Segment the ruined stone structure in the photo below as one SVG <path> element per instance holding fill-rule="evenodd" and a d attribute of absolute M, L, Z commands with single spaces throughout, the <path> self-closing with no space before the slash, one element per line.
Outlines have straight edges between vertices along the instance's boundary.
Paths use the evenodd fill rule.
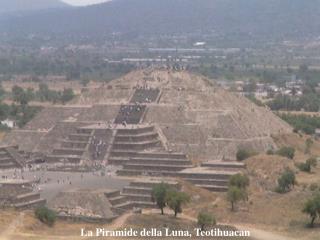
<path fill-rule="evenodd" d="M 121 190 L 100 189 L 96 190 L 84 189 L 67 190 L 60 193 L 53 199 L 48 204 L 50 208 L 57 212 L 58 216 L 65 219 L 80 220 L 90 222 L 107 222 L 111 221 L 120 215 L 135 208 L 156 208 L 156 204 L 152 200 L 152 187 L 162 182 L 166 183 L 172 188 L 179 190 L 180 188 L 179 184 L 175 181 L 148 179 L 143 180 L 137 180 L 132 182 Z"/>
<path fill-rule="evenodd" d="M 32 182 L 23 180 L 10 179 L 0 180 L 0 203 L 1 207 L 12 207 L 18 209 L 32 208 L 44 205 L 47 200 L 40 198 L 40 193 L 34 191 L 32 186 Z"/>
<path fill-rule="evenodd" d="M 85 92 L 68 105 L 45 108 L 24 129 L 12 131 L 4 140 L 5 144 L 18 145 L 21 150 L 28 152 L 39 152 L 46 155 L 46 162 L 51 163 L 82 165 L 97 162 L 103 162 L 120 166 L 119 175 L 142 176 L 160 176 L 181 177 L 201 187 L 214 191 L 226 191 L 228 178 L 239 171 L 245 166 L 234 161 L 238 148 L 245 147 L 257 151 L 265 151 L 276 146 L 271 136 L 291 132 L 291 127 L 265 108 L 257 106 L 245 98 L 228 92 L 219 88 L 203 77 L 185 72 L 175 72 L 159 70 L 149 71 L 148 69 L 131 73 L 102 87 Z"/>

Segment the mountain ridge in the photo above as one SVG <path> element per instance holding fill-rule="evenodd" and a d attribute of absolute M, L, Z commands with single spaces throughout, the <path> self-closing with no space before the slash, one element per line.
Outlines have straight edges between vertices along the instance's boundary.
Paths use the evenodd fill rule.
<path fill-rule="evenodd" d="M 136 35 L 149 34 L 153 35 L 166 34 L 182 34 L 198 32 L 211 32 L 219 34 L 242 34 L 248 37 L 257 36 L 261 37 L 273 34 L 276 39 L 285 39 L 289 37 L 314 36 L 320 35 L 320 0 L 310 0 L 306 1 L 296 0 L 270 0 L 264 1 L 256 0 L 162 0 L 113 0 L 113 1 L 90 6 L 71 9 L 65 9 L 48 13 L 39 13 L 22 18 L 12 18 L 0 24 L 0 28 L 9 32 L 18 31 L 24 33 L 52 34 L 107 35 L 115 32 L 125 34 L 132 33 Z"/>
<path fill-rule="evenodd" d="M 66 3 L 59 0 L 28 0 L 28 2 L 26 5 L 26 0 L 1 0 L 0 5 L 0 14 L 14 13 L 19 12 L 33 11 L 49 9 L 58 8 L 62 8 L 70 6 Z"/>

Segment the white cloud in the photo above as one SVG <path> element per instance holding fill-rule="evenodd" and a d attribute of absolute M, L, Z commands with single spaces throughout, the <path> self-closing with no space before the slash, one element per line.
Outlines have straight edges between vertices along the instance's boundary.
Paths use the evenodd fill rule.
<path fill-rule="evenodd" d="M 61 0 L 69 4 L 77 6 L 83 6 L 87 5 L 100 3 L 105 2 L 110 0 Z"/>

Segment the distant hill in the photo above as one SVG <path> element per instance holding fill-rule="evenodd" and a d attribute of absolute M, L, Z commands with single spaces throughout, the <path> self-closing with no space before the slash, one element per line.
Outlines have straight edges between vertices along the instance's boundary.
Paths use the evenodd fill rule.
<path fill-rule="evenodd" d="M 113 0 L 113 1 L 91 6 L 55 11 L 48 13 L 39 13 L 28 17 L 13 19 L 0 23 L 0 29 L 10 32 L 50 34 L 62 36 L 66 34 L 78 34 L 92 37 L 98 35 L 103 36 L 115 32 L 134 35 L 149 34 L 169 34 L 203 32 L 213 32 L 219 34 L 228 34 L 235 37 L 243 36 L 250 37 L 260 37 L 271 36 L 277 39 L 284 39 L 292 37 L 320 36 L 320 0 L 195 0 Z"/>
<path fill-rule="evenodd" d="M 45 9 L 60 8 L 70 6 L 65 3 L 59 0 L 1 0 L 0 3 L 0 14 L 7 13 L 23 12 L 28 11 L 42 10 Z"/>

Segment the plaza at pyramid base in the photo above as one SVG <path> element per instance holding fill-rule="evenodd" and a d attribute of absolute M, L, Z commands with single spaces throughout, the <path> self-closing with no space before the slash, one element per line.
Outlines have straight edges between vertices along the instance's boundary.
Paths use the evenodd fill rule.
<path fill-rule="evenodd" d="M 96 89 L 84 89 L 81 95 L 66 105 L 49 107 L 44 109 L 22 129 L 14 130 L 4 138 L 0 152 L 0 169 L 5 173 L 14 171 L 18 178 L 24 175 L 27 179 L 28 171 L 33 171 L 37 174 L 29 174 L 37 179 L 45 197 L 51 207 L 66 217 L 76 216 L 84 212 L 93 219 L 107 221 L 126 211 L 136 207 L 147 208 L 155 206 L 151 199 L 151 191 L 154 184 L 161 181 L 167 181 L 179 188 L 178 180 L 182 179 L 209 191 L 222 192 L 227 191 L 229 177 L 244 170 L 246 165 L 236 161 L 236 154 L 239 149 L 244 148 L 259 152 L 277 148 L 272 136 L 293 132 L 292 128 L 264 107 L 259 107 L 244 97 L 225 91 L 206 78 L 183 71 L 174 71 L 166 69 L 144 69 L 133 72 Z M 99 216 L 98 206 L 94 209 L 84 209 L 77 201 L 70 203 L 70 198 L 81 199 L 85 190 L 90 196 L 87 200 L 93 203 L 83 206 L 95 206 L 94 202 L 103 197 L 107 207 Z M 90 182 L 84 190 L 82 182 Z M 122 180 L 129 176 L 137 180 Z M 104 184 L 99 183 L 99 177 L 104 180 Z M 101 176 L 92 176 L 92 172 Z M 52 189 L 57 193 L 53 196 Z"/>

